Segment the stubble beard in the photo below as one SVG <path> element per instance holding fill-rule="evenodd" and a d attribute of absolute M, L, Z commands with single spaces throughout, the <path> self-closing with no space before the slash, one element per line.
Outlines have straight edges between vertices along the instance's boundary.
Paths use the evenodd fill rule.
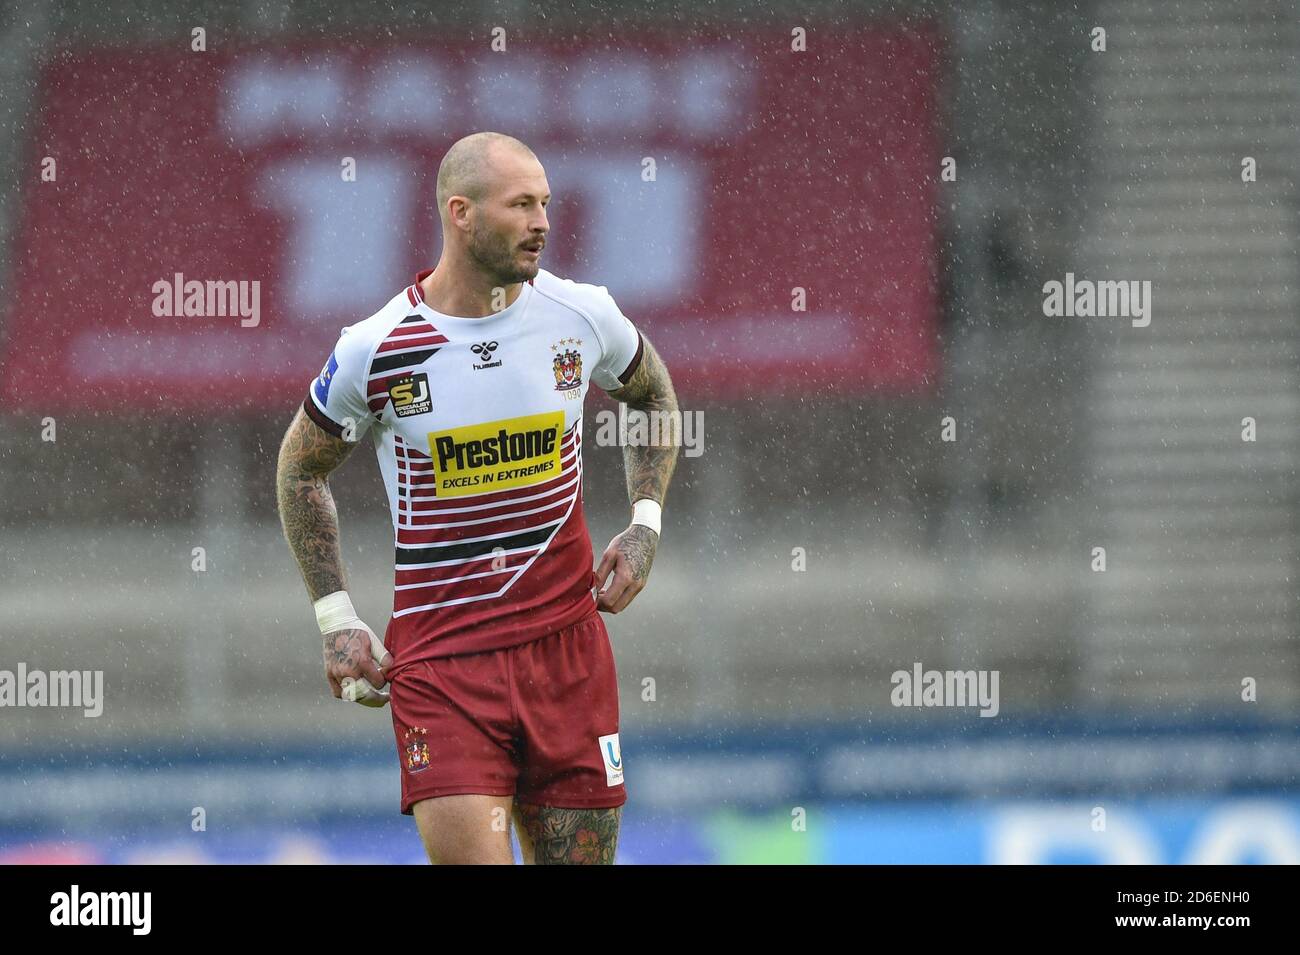
<path fill-rule="evenodd" d="M 519 248 L 511 244 L 498 233 L 476 228 L 467 250 L 469 256 L 490 278 L 495 286 L 503 287 L 535 278 L 539 269 L 539 262 L 521 264 L 514 259 Z"/>

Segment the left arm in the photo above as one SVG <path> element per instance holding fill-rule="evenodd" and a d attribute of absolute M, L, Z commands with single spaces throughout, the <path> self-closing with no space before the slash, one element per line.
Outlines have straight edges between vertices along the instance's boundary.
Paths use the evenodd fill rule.
<path fill-rule="evenodd" d="M 643 335 L 644 352 L 638 366 L 626 384 L 608 393 L 612 398 L 628 405 L 630 410 L 650 415 L 650 427 L 646 428 L 647 440 L 645 444 L 622 443 L 629 503 L 650 499 L 662 506 L 677 462 L 680 440 L 680 418 L 676 395 L 668 371 L 654 348 Z M 643 524 L 631 524 L 625 531 L 613 539 L 605 551 L 596 572 L 602 587 L 597 596 L 598 609 L 618 614 L 645 587 L 655 555 L 659 534 Z M 613 578 L 606 584 L 606 579 L 612 570 Z"/>

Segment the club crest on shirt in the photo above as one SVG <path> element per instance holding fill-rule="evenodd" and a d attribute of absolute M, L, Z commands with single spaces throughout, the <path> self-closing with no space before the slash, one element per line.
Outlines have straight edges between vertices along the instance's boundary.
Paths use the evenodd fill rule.
<path fill-rule="evenodd" d="M 430 760 L 428 745 L 426 741 L 427 729 L 420 727 L 412 727 L 405 732 L 404 739 L 404 749 L 407 771 L 414 773 L 429 768 Z"/>
<path fill-rule="evenodd" d="M 553 357 L 553 369 L 556 381 L 556 391 L 570 391 L 580 387 L 582 383 L 582 357 L 580 352 L 570 346 L 581 345 L 581 340 L 567 338 L 551 345 L 551 350 L 555 353 Z"/>

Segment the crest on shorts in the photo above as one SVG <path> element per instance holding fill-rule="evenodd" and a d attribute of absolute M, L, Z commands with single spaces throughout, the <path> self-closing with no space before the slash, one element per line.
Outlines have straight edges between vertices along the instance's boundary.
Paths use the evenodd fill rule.
<path fill-rule="evenodd" d="M 553 369 L 556 381 L 556 390 L 569 391 L 582 385 L 582 357 L 580 352 L 569 346 L 582 344 L 579 339 L 565 338 L 552 345 L 553 357 Z"/>
<path fill-rule="evenodd" d="M 412 727 L 406 731 L 404 738 L 404 750 L 407 770 L 412 773 L 427 769 L 430 764 L 428 745 L 425 739 L 428 730 L 421 727 Z"/>

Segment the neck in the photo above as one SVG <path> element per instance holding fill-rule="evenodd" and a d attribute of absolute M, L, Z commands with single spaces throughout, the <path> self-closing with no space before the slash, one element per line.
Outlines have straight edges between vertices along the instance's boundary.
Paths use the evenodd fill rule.
<path fill-rule="evenodd" d="M 434 271 L 421 282 L 421 290 L 425 302 L 434 310 L 452 316 L 474 318 L 492 316 L 512 304 L 521 294 L 523 283 L 514 283 L 504 286 L 504 296 L 498 289 L 503 288 L 477 268 L 450 260 L 444 253 Z"/>

